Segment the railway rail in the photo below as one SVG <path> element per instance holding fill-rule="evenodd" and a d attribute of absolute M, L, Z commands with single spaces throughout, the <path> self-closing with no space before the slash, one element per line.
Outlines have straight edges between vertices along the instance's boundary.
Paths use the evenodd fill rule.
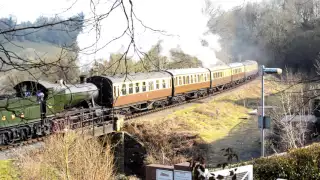
<path fill-rule="evenodd" d="M 159 108 L 154 109 L 147 111 L 139 113 L 136 113 L 132 115 L 126 115 L 124 119 L 125 120 L 132 120 L 135 118 L 139 117 L 153 113 L 168 109 L 185 104 L 208 98 L 220 94 L 225 93 L 240 87 L 251 82 L 256 79 L 259 76 L 255 76 L 255 77 L 251 79 L 233 86 L 213 93 L 208 95 L 188 100 L 182 102 Z M 51 134 L 43 137 L 39 137 L 22 141 L 8 145 L 1 145 L 0 148 L 0 152 L 27 145 L 36 144 L 34 143 L 42 142 L 47 138 L 55 134 Z M 88 129 L 96 125 L 104 125 L 102 124 L 94 124 L 95 119 L 93 117 L 92 122 L 81 122 L 83 121 L 70 125 L 74 128 L 70 128 L 70 129 L 81 130 Z M 73 117 L 77 117 L 87 115 L 89 114 L 87 114 L 79 113 L 78 111 L 77 115 L 73 115 Z M 109 124 L 113 123 L 113 120 L 109 120 L 111 121 L 105 122 L 105 124 Z M 65 117 L 64 119 L 60 119 L 60 121 L 65 120 Z M 72 117 L 68 114 L 68 118 Z M 63 130 L 59 132 L 63 133 Z M 98 117 L 101 118 L 105 118 L 103 117 Z M 82 125 L 85 124 L 85 126 Z"/>

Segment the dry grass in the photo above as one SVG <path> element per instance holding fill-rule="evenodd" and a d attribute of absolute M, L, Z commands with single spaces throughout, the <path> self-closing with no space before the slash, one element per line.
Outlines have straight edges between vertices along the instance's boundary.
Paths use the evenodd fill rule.
<path fill-rule="evenodd" d="M 18 178 L 17 174 L 18 175 L 16 170 L 12 164 L 12 161 L 10 160 L 0 160 L 0 179 L 11 180 L 19 179 Z"/>
<path fill-rule="evenodd" d="M 114 170 L 113 155 L 111 151 L 111 147 L 108 145 L 104 148 L 95 140 L 86 140 L 80 135 L 71 132 L 63 136 L 54 136 L 46 140 L 44 149 L 39 151 L 34 151 L 18 158 L 17 165 L 19 167 L 21 179 L 66 179 L 70 180 L 74 179 L 99 180 L 114 179 L 115 172 Z"/>
<path fill-rule="evenodd" d="M 251 109 L 246 106 L 254 101 L 255 105 L 259 104 L 261 89 L 260 81 L 256 81 L 248 85 L 245 85 L 243 89 L 222 95 L 208 102 L 201 104 L 197 104 L 192 106 L 175 112 L 166 117 L 163 117 L 150 120 L 150 119 L 136 121 L 126 125 L 125 130 L 139 137 L 145 144 L 147 148 L 148 154 L 146 163 L 169 164 L 179 163 L 196 154 L 202 153 L 195 146 L 200 143 L 205 144 L 224 138 L 227 134 L 243 120 L 240 118 L 248 118 L 248 113 Z M 266 81 L 266 94 L 274 93 L 284 87 L 279 87 L 276 82 L 270 81 Z"/>
<path fill-rule="evenodd" d="M 138 136 L 141 141 L 145 143 L 145 147 L 147 148 L 148 155 L 146 161 L 147 164 L 153 163 L 162 164 L 170 164 L 170 165 L 186 161 L 186 157 L 177 153 L 177 151 L 184 151 L 193 145 L 196 136 L 187 131 L 186 132 L 182 132 L 183 127 L 187 128 L 183 122 L 176 121 L 172 119 L 167 119 L 165 120 L 159 121 L 156 123 L 151 122 L 142 120 L 125 126 L 126 131 L 135 135 Z M 178 128 L 181 130 L 177 132 Z"/>

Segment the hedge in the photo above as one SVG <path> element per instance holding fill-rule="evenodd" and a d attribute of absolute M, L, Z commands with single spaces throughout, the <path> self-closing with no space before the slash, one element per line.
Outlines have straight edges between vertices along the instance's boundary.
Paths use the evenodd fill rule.
<path fill-rule="evenodd" d="M 313 144 L 305 148 L 302 148 L 289 151 L 288 153 L 282 156 L 276 156 L 265 158 L 261 158 L 250 161 L 244 164 L 253 164 L 254 179 L 269 180 L 274 180 L 278 178 L 297 180 L 297 179 L 302 180 L 306 179 L 307 180 L 320 179 L 320 144 Z"/>

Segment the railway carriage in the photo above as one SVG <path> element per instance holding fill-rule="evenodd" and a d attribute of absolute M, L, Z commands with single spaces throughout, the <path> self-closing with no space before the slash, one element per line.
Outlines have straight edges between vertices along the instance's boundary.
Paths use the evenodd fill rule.
<path fill-rule="evenodd" d="M 94 76 L 87 79 L 87 82 L 90 82 L 94 84 L 98 87 L 100 91 L 97 103 L 101 106 L 112 108 L 121 109 L 128 112 L 145 110 L 153 108 L 153 106 L 165 106 L 168 102 L 168 97 L 171 97 L 172 93 L 172 78 L 170 74 L 166 72 L 151 72 L 149 73 L 138 73 L 126 75 L 104 76 Z"/>
<path fill-rule="evenodd" d="M 251 60 L 247 60 L 243 62 L 243 63 L 245 67 L 245 77 L 246 79 L 250 79 L 258 73 L 258 63 L 255 61 Z"/>
<path fill-rule="evenodd" d="M 245 79 L 245 69 L 243 64 L 241 63 L 231 63 L 230 65 L 229 63 L 230 70 L 231 68 L 231 74 L 232 82 L 237 84 L 244 81 Z"/>
<path fill-rule="evenodd" d="M 219 65 L 221 66 L 216 66 L 212 68 L 210 68 L 212 80 L 212 88 L 222 88 L 231 84 L 231 70 L 229 66 L 225 65 Z"/>
<path fill-rule="evenodd" d="M 195 97 L 207 94 L 209 89 L 211 85 L 210 71 L 208 69 L 204 68 L 191 68 L 187 69 L 175 69 L 167 70 L 172 76 L 174 84 L 173 89 L 173 96 L 176 96 L 180 98 L 180 100 L 184 100 L 184 97 L 190 98 Z"/>

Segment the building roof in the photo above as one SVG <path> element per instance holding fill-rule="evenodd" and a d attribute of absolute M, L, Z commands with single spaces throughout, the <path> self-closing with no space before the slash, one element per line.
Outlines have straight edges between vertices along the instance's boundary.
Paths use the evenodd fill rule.
<path fill-rule="evenodd" d="M 40 81 L 23 81 L 19 83 L 14 86 L 14 89 L 17 90 L 21 88 L 25 85 L 31 85 L 37 87 L 35 86 L 40 85 L 41 89 L 42 88 L 48 89 L 53 88 L 57 86 L 57 84 L 48 82 L 46 81 L 38 80 Z"/>
<path fill-rule="evenodd" d="M 194 74 L 201 73 L 209 73 L 209 70 L 205 68 L 189 68 L 185 69 L 173 69 L 165 70 L 173 74 L 173 76 L 184 75 Z"/>
<path fill-rule="evenodd" d="M 284 122 L 290 122 L 288 121 L 295 122 L 316 122 L 317 120 L 316 116 L 312 115 L 287 115 L 285 116 L 280 120 Z"/>

